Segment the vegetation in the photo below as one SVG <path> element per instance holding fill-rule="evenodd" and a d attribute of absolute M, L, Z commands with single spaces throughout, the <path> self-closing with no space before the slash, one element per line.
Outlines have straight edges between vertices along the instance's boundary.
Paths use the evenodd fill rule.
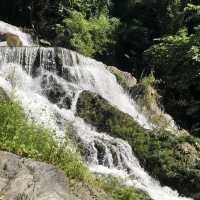
<path fill-rule="evenodd" d="M 59 144 L 53 131 L 47 129 L 42 126 L 37 126 L 32 122 L 29 121 L 24 114 L 22 109 L 16 102 L 10 101 L 4 92 L 0 88 L 0 150 L 11 152 L 21 156 L 31 158 L 40 161 L 46 162 L 54 165 L 65 172 L 66 175 L 70 180 L 72 188 L 74 182 L 82 182 L 90 187 L 99 188 L 103 190 L 107 193 L 109 200 L 148 200 L 148 197 L 140 191 L 138 191 L 133 188 L 128 188 L 120 184 L 117 179 L 115 181 L 111 178 L 99 178 L 90 173 L 87 167 L 84 163 L 79 153 L 69 149 L 69 142 L 68 138 L 63 142 Z M 70 134 L 71 129 L 66 129 L 67 132 L 66 135 Z"/>
<path fill-rule="evenodd" d="M 191 196 L 195 199 L 199 199 L 200 191 L 199 185 L 200 165 L 199 159 L 200 153 L 200 140 L 187 134 L 175 135 L 172 134 L 163 130 L 156 130 L 152 131 L 146 130 L 140 126 L 128 115 L 121 112 L 117 109 L 109 104 L 106 100 L 99 96 L 86 91 L 81 94 L 77 104 L 77 115 L 83 118 L 87 122 L 98 128 L 98 131 L 106 132 L 114 136 L 127 140 L 132 147 L 133 150 L 145 168 L 154 176 L 158 178 L 163 184 L 171 186 L 172 188 L 176 188 L 180 193 Z"/>
<path fill-rule="evenodd" d="M 165 106 L 167 110 L 175 119 L 181 126 L 187 129 L 192 133 L 199 137 L 199 96 L 197 95 L 200 91 L 199 78 L 199 54 L 200 48 L 199 43 L 200 33 L 199 28 L 195 28 L 196 33 L 190 36 L 185 29 L 181 30 L 177 35 L 171 36 L 167 36 L 160 39 L 158 44 L 153 45 L 152 47 L 145 51 L 144 56 L 149 70 L 153 70 L 157 79 L 158 77 L 161 81 L 158 85 L 160 92 L 163 97 L 163 101 Z"/>
<path fill-rule="evenodd" d="M 166 111 L 173 117 L 180 128 L 186 128 L 193 136 L 188 135 L 174 136 L 161 130 L 152 132 L 147 131 L 139 126 L 127 115 L 122 114 L 98 96 L 92 97 L 83 94 L 79 104 L 78 114 L 102 131 L 106 131 L 113 135 L 120 137 L 129 141 L 141 162 L 153 175 L 161 179 L 163 183 L 174 186 L 185 195 L 192 195 L 196 199 L 200 199 L 199 176 L 199 159 L 200 115 L 200 26 L 200 6 L 198 0 L 91 0 L 42 0 L 38 1 L 30 0 L 0 0 L 0 19 L 16 25 L 28 28 L 40 39 L 45 39 L 55 46 L 61 46 L 75 50 L 85 55 L 93 57 L 110 65 L 115 65 L 126 71 L 133 73 L 136 78 L 145 77 L 141 83 L 141 91 L 146 94 L 145 99 L 149 106 L 160 96 Z M 43 127 L 37 127 L 31 123 L 27 124 L 27 120 L 23 113 L 16 103 L 7 103 L 3 102 L 0 107 L 3 111 L 0 115 L 0 127 L 1 133 L 0 144 L 1 148 L 26 156 L 56 164 L 62 167 L 70 177 L 77 177 L 82 180 L 88 179 L 85 175 L 87 170 L 77 155 L 56 145 L 54 140 Z M 69 165 L 64 164 L 67 159 L 71 161 L 71 169 L 77 161 L 78 174 L 69 168 Z M 151 91 L 152 86 L 159 90 L 152 98 Z M 188 147 L 193 154 L 187 153 Z M 38 133 L 42 133 L 42 141 Z M 118 82 L 122 81 L 118 75 Z M 37 143 L 30 144 L 34 141 L 39 141 Z"/>
<path fill-rule="evenodd" d="M 150 200 L 150 198 L 144 193 L 140 191 L 136 190 L 132 187 L 127 187 L 121 184 L 117 178 L 110 177 L 106 177 L 101 180 L 103 184 L 102 184 L 105 191 L 107 191 L 113 199 L 114 200 Z"/>
<path fill-rule="evenodd" d="M 66 148 L 67 143 L 60 144 L 60 146 L 54 137 L 54 133 L 46 129 L 42 126 L 38 127 L 32 122 L 28 123 L 26 118 L 23 112 L 16 102 L 0 101 L 0 149 L 3 150 L 15 153 L 21 156 L 32 158 L 38 160 L 47 162 L 55 165 L 60 168 L 64 170 L 66 174 L 70 178 L 88 182 L 90 177 L 89 172 L 87 168 L 83 163 L 79 155 Z"/>
<path fill-rule="evenodd" d="M 67 46 L 83 54 L 88 56 L 92 56 L 103 53 L 107 50 L 108 46 L 114 45 L 115 43 L 114 37 L 113 34 L 116 30 L 119 24 L 119 21 L 115 18 L 110 18 L 105 15 L 102 14 L 97 17 L 93 17 L 88 19 L 81 13 L 76 11 L 72 11 L 70 14 L 70 18 L 65 18 L 62 25 L 58 25 L 57 30 L 59 32 L 65 32 L 66 36 L 66 40 Z"/>

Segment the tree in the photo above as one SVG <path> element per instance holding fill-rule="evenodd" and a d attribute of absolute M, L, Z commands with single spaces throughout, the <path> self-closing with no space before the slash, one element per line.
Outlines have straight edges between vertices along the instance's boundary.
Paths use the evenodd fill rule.
<path fill-rule="evenodd" d="M 57 26 L 57 31 L 60 32 L 65 32 L 66 36 L 67 44 L 67 46 L 87 56 L 94 56 L 99 54 L 100 55 L 104 53 L 109 47 L 110 46 L 115 44 L 114 34 L 119 24 L 119 20 L 115 18 L 110 18 L 104 14 L 99 15 L 101 16 L 91 17 L 88 19 L 81 13 L 76 11 L 72 11 L 69 17 L 64 19 L 62 24 Z"/>

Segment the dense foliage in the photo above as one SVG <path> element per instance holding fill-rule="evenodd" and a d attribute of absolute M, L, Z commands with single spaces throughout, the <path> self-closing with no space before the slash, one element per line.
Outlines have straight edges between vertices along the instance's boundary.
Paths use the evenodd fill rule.
<path fill-rule="evenodd" d="M 66 36 L 66 45 L 70 48 L 80 52 L 81 53 L 88 56 L 93 56 L 95 55 L 104 53 L 107 49 L 110 46 L 115 44 L 114 36 L 113 34 L 116 30 L 117 27 L 119 23 L 117 19 L 115 18 L 110 18 L 105 15 L 102 14 L 97 17 L 95 17 L 87 19 L 85 17 L 82 13 L 75 11 L 74 11 L 70 13 L 70 17 L 63 20 L 63 21 L 62 25 L 57 25 L 57 31 L 60 32 L 64 32 Z"/>

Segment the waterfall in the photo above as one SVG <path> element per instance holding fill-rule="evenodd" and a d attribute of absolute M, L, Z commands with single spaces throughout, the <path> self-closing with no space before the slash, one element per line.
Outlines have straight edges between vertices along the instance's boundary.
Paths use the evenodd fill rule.
<path fill-rule="evenodd" d="M 10 33 L 18 36 L 21 41 L 24 47 L 25 46 L 29 46 L 33 43 L 32 42 L 31 36 L 23 32 L 17 27 L 9 24 L 2 21 L 0 21 L 0 33 Z M 0 46 L 7 46 L 6 42 L 0 42 Z"/>
<path fill-rule="evenodd" d="M 56 131 L 57 135 L 62 138 L 64 136 L 65 124 L 68 121 L 73 124 L 77 137 L 83 146 L 86 153 L 86 159 L 91 171 L 104 174 L 109 174 L 122 177 L 127 185 L 131 185 L 148 193 L 153 200 L 185 200 L 190 198 L 180 197 L 179 194 L 168 187 L 162 187 L 159 182 L 150 177 L 146 171 L 141 167 L 130 146 L 127 142 L 120 139 L 111 137 L 105 133 L 98 133 L 95 128 L 87 124 L 80 118 L 75 116 L 76 108 L 76 103 L 80 93 L 85 90 L 97 93 L 107 100 L 110 104 L 116 107 L 123 112 L 127 113 L 135 119 L 139 124 L 148 129 L 152 128 L 144 116 L 137 111 L 137 107 L 134 101 L 128 96 L 117 82 L 115 76 L 105 69 L 105 65 L 92 59 L 84 57 L 75 52 L 61 48 L 25 47 L 18 48 L 0 47 L 0 85 L 8 94 L 12 94 L 14 90 L 15 97 L 23 107 L 27 115 L 31 119 L 35 120 L 36 123 L 41 124 Z"/>

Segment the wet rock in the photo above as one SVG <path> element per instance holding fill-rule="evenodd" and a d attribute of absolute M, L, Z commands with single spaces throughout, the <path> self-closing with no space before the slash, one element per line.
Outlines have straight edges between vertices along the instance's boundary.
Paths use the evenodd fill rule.
<path fill-rule="evenodd" d="M 58 84 L 55 78 L 51 75 L 49 76 L 45 75 L 42 80 L 41 85 L 44 90 L 43 90 L 45 94 L 52 103 L 59 103 L 61 100 L 66 94 L 64 90 L 61 85 Z"/>
<path fill-rule="evenodd" d="M 64 98 L 63 103 L 64 108 L 69 109 L 70 109 L 70 108 L 72 104 L 72 99 L 71 98 L 67 96 L 67 97 Z"/>

